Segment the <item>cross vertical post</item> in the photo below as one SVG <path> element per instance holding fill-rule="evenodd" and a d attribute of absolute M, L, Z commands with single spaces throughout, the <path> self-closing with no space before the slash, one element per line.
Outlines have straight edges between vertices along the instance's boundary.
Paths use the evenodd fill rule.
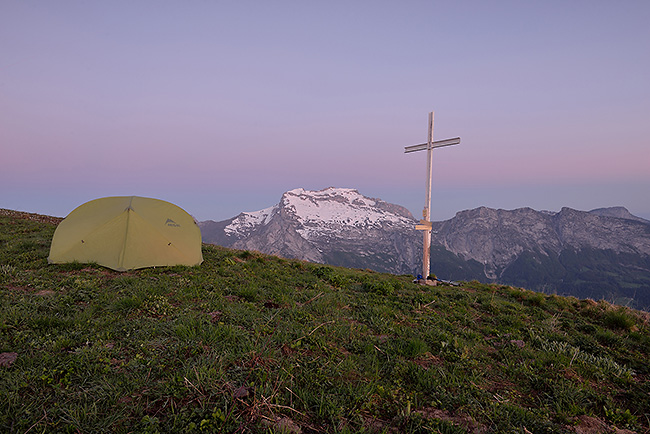
<path fill-rule="evenodd" d="M 431 214 L 432 163 L 433 148 L 455 145 L 460 143 L 460 137 L 433 142 L 434 112 L 429 112 L 429 123 L 427 143 L 405 147 L 405 153 L 408 153 L 427 149 L 427 170 L 426 193 L 425 206 L 423 212 L 423 218 L 417 226 L 416 224 L 416 230 L 423 230 L 423 278 L 428 278 L 430 271 L 430 253 L 432 229 Z"/>
<path fill-rule="evenodd" d="M 430 215 L 431 201 L 432 175 L 432 159 L 433 155 L 432 151 L 434 118 L 434 112 L 430 112 L 429 114 L 427 148 L 427 170 L 426 197 L 425 206 L 423 212 L 423 219 L 427 222 L 431 221 Z M 426 280 L 430 273 L 430 252 L 432 228 L 423 230 L 423 276 Z"/>

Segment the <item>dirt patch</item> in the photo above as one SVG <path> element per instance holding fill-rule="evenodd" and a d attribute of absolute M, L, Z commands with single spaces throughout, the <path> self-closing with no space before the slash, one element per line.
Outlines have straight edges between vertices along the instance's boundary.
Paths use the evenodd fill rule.
<path fill-rule="evenodd" d="M 468 433 L 477 434 L 482 434 L 487 432 L 487 428 L 478 424 L 474 419 L 469 416 L 461 415 L 453 415 L 445 410 L 430 408 L 421 408 L 423 409 L 414 410 L 413 413 L 418 414 L 427 419 L 436 419 L 452 423 L 465 429 Z"/>
<path fill-rule="evenodd" d="M 11 291 L 21 292 L 25 292 L 29 291 L 29 288 L 27 287 L 18 286 L 8 285 L 3 285 L 2 288 Z"/>
<path fill-rule="evenodd" d="M 414 361 L 417 365 L 426 370 L 433 366 L 443 366 L 443 359 L 428 352 L 422 356 Z"/>
<path fill-rule="evenodd" d="M 230 302 L 234 302 L 233 303 L 239 302 L 242 300 L 239 296 L 233 295 L 227 295 L 223 297 Z"/>
<path fill-rule="evenodd" d="M 366 430 L 374 434 L 374 433 L 378 433 L 387 434 L 385 433 L 394 434 L 400 434 L 399 428 L 391 427 L 389 422 L 378 419 L 367 419 L 365 424 Z"/>
<path fill-rule="evenodd" d="M 210 321 L 213 323 L 217 322 L 221 319 L 222 315 L 222 312 L 220 311 L 213 311 L 206 314 L 210 317 Z"/>
<path fill-rule="evenodd" d="M 9 367 L 14 363 L 18 356 L 18 354 L 14 352 L 3 352 L 5 353 L 0 353 L 0 367 Z"/>
<path fill-rule="evenodd" d="M 34 289 L 29 287 L 18 286 L 8 285 L 4 285 L 0 287 L 0 288 L 10 290 L 8 291 L 13 291 L 25 293 L 34 291 Z M 42 289 L 34 292 L 35 295 L 40 296 L 50 296 L 56 294 L 56 292 L 52 290 L 46 289 Z"/>
<path fill-rule="evenodd" d="M 610 427 L 606 422 L 598 418 L 585 415 L 576 418 L 576 426 L 573 428 L 577 434 L 601 434 L 605 433 L 612 434 L 633 434 L 635 431 Z"/>
<path fill-rule="evenodd" d="M 274 432 L 289 434 L 301 434 L 302 432 L 301 428 L 294 421 L 287 417 L 279 417 L 274 420 L 262 420 L 262 423 L 268 427 L 274 430 Z"/>
<path fill-rule="evenodd" d="M 577 424 L 574 428 L 577 434 L 588 434 L 609 433 L 613 432 L 604 421 L 603 421 L 598 418 L 584 415 L 577 418 Z"/>

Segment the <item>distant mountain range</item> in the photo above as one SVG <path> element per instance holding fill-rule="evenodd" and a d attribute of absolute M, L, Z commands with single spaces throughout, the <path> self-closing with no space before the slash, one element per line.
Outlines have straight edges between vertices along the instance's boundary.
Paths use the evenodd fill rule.
<path fill-rule="evenodd" d="M 650 221 L 632 215 L 624 207 L 602 208 L 587 212 L 564 208 L 559 212 L 538 211 L 528 208 L 512 210 L 498 210 L 482 207 L 457 213 L 452 219 L 433 223 L 431 270 L 441 279 L 497 282 L 545 292 L 626 303 L 642 308 L 650 308 Z M 204 221 L 200 225 L 204 242 L 240 249 L 255 250 L 280 256 L 354 268 L 366 268 L 397 274 L 417 274 L 421 268 L 422 233 L 415 230 L 416 219 L 403 207 L 364 196 L 354 189 L 329 188 L 319 191 L 297 189 L 284 193 L 278 205 L 256 212 L 246 212 L 224 222 Z"/>

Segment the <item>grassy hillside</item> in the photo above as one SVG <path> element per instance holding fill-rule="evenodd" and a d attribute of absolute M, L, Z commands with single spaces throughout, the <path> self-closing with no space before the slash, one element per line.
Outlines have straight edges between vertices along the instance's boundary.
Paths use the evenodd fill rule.
<path fill-rule="evenodd" d="M 650 324 L 648 314 L 595 301 L 551 296 L 511 287 L 469 282 L 457 287 L 413 285 L 410 276 L 397 276 L 320 265 L 204 245 L 204 263 L 198 267 L 159 268 L 119 273 L 88 264 L 48 265 L 46 260 L 56 220 L 49 218 L 0 210 L 0 432 L 120 432 L 187 432 L 388 433 L 407 432 L 474 433 L 649 432 L 650 419 L 650 369 Z"/>

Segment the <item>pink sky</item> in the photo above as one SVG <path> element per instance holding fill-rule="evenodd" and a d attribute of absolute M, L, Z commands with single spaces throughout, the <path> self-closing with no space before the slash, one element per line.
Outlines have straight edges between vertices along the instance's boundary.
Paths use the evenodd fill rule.
<path fill-rule="evenodd" d="M 363 194 L 406 206 L 418 217 L 424 203 L 425 153 L 403 154 L 403 146 L 425 142 L 428 111 L 436 111 L 434 139 L 461 136 L 461 145 L 434 151 L 434 219 L 448 219 L 461 210 L 481 206 L 559 210 L 565 206 L 582 209 L 621 205 L 650 220 L 650 84 L 649 79 L 650 4 L 642 1 L 610 2 L 428 2 L 162 2 L 144 2 L 3 2 L 0 6 L 0 195 L 0 207 L 64 216 L 86 200 L 109 195 L 142 195 L 175 202 L 200 219 L 221 220 L 276 204 L 283 192 L 295 188 L 321 189 L 330 186 L 356 188 Z"/>

